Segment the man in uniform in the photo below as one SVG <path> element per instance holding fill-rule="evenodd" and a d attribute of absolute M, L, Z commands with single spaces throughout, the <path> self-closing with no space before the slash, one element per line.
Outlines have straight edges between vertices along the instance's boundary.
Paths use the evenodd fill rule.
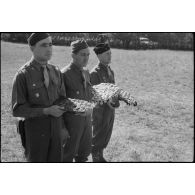
<path fill-rule="evenodd" d="M 55 66 L 48 63 L 52 55 L 52 41 L 51 36 L 47 33 L 32 33 L 28 40 L 29 45 L 32 52 L 32 59 L 19 69 L 15 76 L 13 83 L 12 98 L 12 111 L 14 117 L 20 117 L 24 119 L 25 145 L 25 153 L 26 157 L 29 162 L 61 162 L 63 157 L 63 145 L 64 145 L 68 135 L 65 126 L 62 115 L 64 113 L 59 106 L 52 104 L 61 96 L 65 96 L 65 90 L 62 75 L 59 69 Z"/>
<path fill-rule="evenodd" d="M 114 122 L 115 112 L 115 108 L 119 107 L 119 101 L 113 99 L 109 101 L 109 102 L 94 108 L 93 111 L 93 128 L 92 149 L 92 154 L 93 162 L 106 162 L 106 161 L 103 156 L 103 150 L 106 148 L 111 137 Z M 91 84 L 96 85 L 102 83 L 115 83 L 114 73 L 111 69 L 109 65 L 111 62 L 111 51 L 109 45 L 105 43 L 99 43 L 94 49 L 94 51 L 98 57 L 99 63 L 90 73 Z"/>
<path fill-rule="evenodd" d="M 86 68 L 89 58 L 90 52 L 87 43 L 83 40 L 78 40 L 71 43 L 72 52 L 71 57 L 72 55 L 72 62 L 62 70 L 66 92 L 67 97 L 75 99 L 79 99 L 89 101 L 91 97 L 89 89 L 90 81 L 90 76 L 88 71 Z M 76 163 L 77 162 L 86 162 L 91 151 L 91 140 L 92 134 L 91 136 L 92 131 L 91 118 L 92 111 L 86 113 L 83 115 L 77 115 L 69 113 L 64 113 L 64 119 L 68 129 L 70 137 L 65 148 L 64 158 L 64 162 L 73 162 L 74 159 Z"/>

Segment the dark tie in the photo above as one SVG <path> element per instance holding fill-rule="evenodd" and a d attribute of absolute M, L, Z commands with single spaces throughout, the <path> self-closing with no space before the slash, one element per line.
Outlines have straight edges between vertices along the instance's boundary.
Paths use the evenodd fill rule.
<path fill-rule="evenodd" d="M 107 66 L 107 71 L 109 76 L 109 80 L 110 78 L 112 81 L 113 77 L 112 73 L 110 67 L 111 66 Z"/>
<path fill-rule="evenodd" d="M 81 70 L 81 72 L 83 83 L 84 88 L 86 89 L 87 85 L 87 81 L 86 77 L 85 72 L 84 70 Z"/>
<path fill-rule="evenodd" d="M 47 89 L 49 86 L 49 74 L 47 69 L 47 65 L 42 65 L 43 69 L 44 81 L 44 83 Z"/>

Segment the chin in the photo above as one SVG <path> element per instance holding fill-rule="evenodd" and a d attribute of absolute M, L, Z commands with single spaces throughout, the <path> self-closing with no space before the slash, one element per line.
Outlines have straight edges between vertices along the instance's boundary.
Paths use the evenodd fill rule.
<path fill-rule="evenodd" d="M 45 57 L 45 61 L 47 61 L 51 60 L 51 56 L 46 58 Z"/>

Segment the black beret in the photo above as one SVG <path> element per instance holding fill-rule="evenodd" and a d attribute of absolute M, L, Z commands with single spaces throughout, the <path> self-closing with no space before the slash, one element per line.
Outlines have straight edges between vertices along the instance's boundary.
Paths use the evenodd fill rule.
<path fill-rule="evenodd" d="M 28 39 L 28 42 L 30 46 L 33 46 L 38 42 L 49 37 L 50 36 L 49 33 L 32 33 Z"/>
<path fill-rule="evenodd" d="M 77 54 L 80 50 L 85 49 L 89 47 L 85 40 L 81 39 L 83 40 L 77 40 L 72 42 L 71 45 L 72 49 L 72 53 Z"/>
<path fill-rule="evenodd" d="M 97 54 L 95 55 L 101 54 L 109 50 L 110 50 L 110 48 L 108 44 L 104 43 L 99 43 L 101 44 L 96 45 L 94 49 L 94 52 Z"/>

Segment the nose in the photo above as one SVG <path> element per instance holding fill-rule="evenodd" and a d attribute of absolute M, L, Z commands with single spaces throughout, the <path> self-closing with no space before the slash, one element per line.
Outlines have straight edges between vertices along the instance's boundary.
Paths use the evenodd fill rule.
<path fill-rule="evenodd" d="M 47 50 L 48 53 L 52 53 L 52 47 L 48 47 Z"/>
<path fill-rule="evenodd" d="M 47 48 L 50 50 L 51 51 L 53 47 L 51 46 Z"/>
<path fill-rule="evenodd" d="M 85 56 L 84 60 L 85 58 L 86 62 L 89 58 L 89 56 Z"/>

